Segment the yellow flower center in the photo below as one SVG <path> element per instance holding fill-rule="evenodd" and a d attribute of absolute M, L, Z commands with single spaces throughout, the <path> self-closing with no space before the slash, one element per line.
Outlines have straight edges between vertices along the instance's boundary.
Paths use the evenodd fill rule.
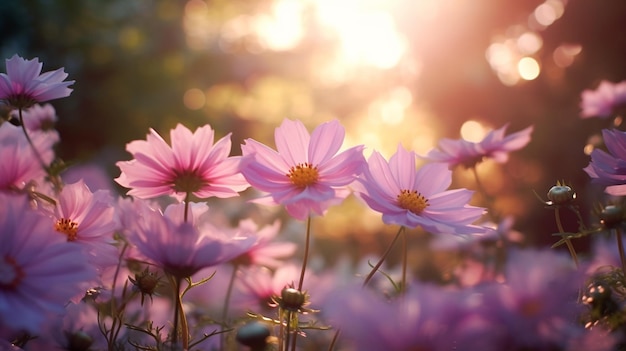
<path fill-rule="evenodd" d="M 4 259 L 0 260 L 0 289 L 12 289 L 16 288 L 24 277 L 24 273 L 20 266 L 19 267 L 17 263 L 14 258 L 5 255 Z"/>
<path fill-rule="evenodd" d="M 301 163 L 291 168 L 287 176 L 294 185 L 301 188 L 314 184 L 318 181 L 319 173 L 316 166 L 309 163 Z"/>
<path fill-rule="evenodd" d="M 68 241 L 75 241 L 77 237 L 78 223 L 66 218 L 62 218 L 57 221 L 54 225 L 54 229 L 59 232 L 64 234 L 68 236 Z"/>
<path fill-rule="evenodd" d="M 398 205 L 402 208 L 410 211 L 415 214 L 419 214 L 429 205 L 428 200 L 421 194 L 415 190 L 401 190 L 401 193 L 397 197 Z"/>

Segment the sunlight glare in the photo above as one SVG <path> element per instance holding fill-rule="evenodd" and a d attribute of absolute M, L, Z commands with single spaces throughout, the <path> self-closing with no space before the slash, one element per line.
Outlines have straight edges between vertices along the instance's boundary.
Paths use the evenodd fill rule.
<path fill-rule="evenodd" d="M 351 0 L 338 2 L 326 0 L 316 0 L 316 6 L 318 19 L 331 33 L 337 36 L 339 47 L 339 58 L 345 66 L 356 65 L 368 65 L 383 69 L 388 69 L 397 65 L 407 48 L 406 40 L 398 31 L 392 17 L 388 12 L 381 10 L 367 9 L 367 0 L 362 2 Z"/>
<path fill-rule="evenodd" d="M 538 63 L 534 58 L 530 57 L 524 57 L 518 61 L 518 70 L 520 75 L 522 79 L 527 80 L 532 80 L 536 79 L 539 75 L 540 71 L 540 67 Z"/>
<path fill-rule="evenodd" d="M 464 122 L 460 129 L 460 133 L 462 138 L 468 141 L 474 142 L 478 142 L 482 140 L 488 132 L 488 129 L 479 122 L 475 120 L 469 120 Z"/>

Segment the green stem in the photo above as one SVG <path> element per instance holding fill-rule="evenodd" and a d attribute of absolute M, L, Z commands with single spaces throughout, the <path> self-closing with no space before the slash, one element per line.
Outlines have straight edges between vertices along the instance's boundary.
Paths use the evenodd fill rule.
<path fill-rule="evenodd" d="M 617 240 L 619 253 L 623 272 L 626 277 L 626 256 L 624 252 L 623 242 L 622 237 L 621 230 L 618 228 L 615 229 Z"/>
<path fill-rule="evenodd" d="M 29 134 L 24 122 L 22 108 L 18 108 L 18 113 L 20 125 L 23 132 L 28 143 L 33 151 L 34 154 L 42 168 L 46 173 L 57 191 L 60 191 L 62 187 L 61 181 L 54 175 L 52 173 L 50 169 L 46 164 L 43 159 L 39 151 L 35 146 Z"/>
<path fill-rule="evenodd" d="M 223 308 L 222 313 L 222 333 L 220 333 L 221 337 L 220 338 L 220 342 L 222 346 L 222 350 L 226 350 L 225 343 L 225 333 L 223 332 L 226 328 L 226 324 L 227 324 L 226 320 L 229 308 L 230 300 L 235 280 L 239 265 L 234 263 L 233 267 L 233 271 L 231 275 L 227 289 Z"/>
<path fill-rule="evenodd" d="M 330 345 L 328 351 L 333 351 L 333 350 L 335 346 L 337 341 L 340 334 L 340 329 L 337 329 L 334 335 Z"/>
<path fill-rule="evenodd" d="M 365 287 L 373 277 L 385 260 L 391 251 L 395 243 L 401 234 L 405 229 L 405 227 L 401 226 L 398 231 L 396 235 L 378 262 L 372 269 L 372 270 L 368 275 L 364 281 L 361 287 Z"/>
<path fill-rule="evenodd" d="M 402 234 L 403 243 L 402 246 L 402 274 L 400 292 L 403 293 L 406 291 L 407 277 L 408 255 L 408 249 L 407 236 L 405 231 L 403 231 Z"/>
<path fill-rule="evenodd" d="M 189 204 L 191 196 L 191 192 L 187 192 L 185 196 L 184 203 L 184 222 L 188 222 L 188 217 L 190 204 Z"/>
<path fill-rule="evenodd" d="M 573 246 L 570 239 L 568 238 L 564 238 L 564 241 L 572 257 L 577 268 L 579 268 L 579 261 L 577 255 Z M 560 217 L 560 209 L 557 205 L 557 207 L 555 207 L 555 218 L 557 226 L 559 233 L 565 233 Z"/>
<path fill-rule="evenodd" d="M 476 164 L 472 168 L 473 173 L 478 191 L 482 194 L 486 201 L 488 210 L 491 215 L 493 221 L 498 223 L 499 219 L 499 215 L 494 208 L 494 198 L 488 194 L 478 174 Z"/>
<path fill-rule="evenodd" d="M 182 279 L 178 277 L 174 277 L 174 284 L 176 304 L 175 308 L 174 319 L 174 325 L 172 341 L 172 345 L 177 345 L 178 341 L 178 329 L 179 321 L 180 319 L 180 324 L 182 343 L 182 349 L 187 350 L 189 346 L 189 334 L 187 321 L 184 312 L 183 308 L 181 295 L 180 290 Z"/>
<path fill-rule="evenodd" d="M 289 349 L 290 340 L 291 336 L 291 320 L 292 316 L 291 315 L 292 311 L 287 310 L 286 325 L 286 329 L 285 333 L 284 344 L 285 344 L 284 349 L 287 350 Z"/>
<path fill-rule="evenodd" d="M 303 284 L 309 253 L 310 246 L 311 224 L 311 219 L 310 215 L 307 219 L 306 229 L 305 248 L 301 272 L 299 280 L 298 289 L 300 291 L 302 291 Z"/>

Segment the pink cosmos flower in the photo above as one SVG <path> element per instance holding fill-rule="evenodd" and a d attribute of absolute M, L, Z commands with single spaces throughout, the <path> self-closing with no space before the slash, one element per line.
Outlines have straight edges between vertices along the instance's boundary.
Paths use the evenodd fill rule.
<path fill-rule="evenodd" d="M 533 126 L 528 127 L 518 132 L 505 136 L 508 124 L 499 129 L 490 131 L 480 142 L 473 142 L 462 139 L 455 140 L 445 138 L 439 141 L 438 148 L 429 151 L 427 155 L 422 157 L 428 161 L 447 163 L 451 169 L 460 164 L 468 168 L 473 167 L 487 157 L 501 163 L 508 161 L 508 153 L 522 148 L 530 142 L 531 134 L 533 130 Z"/>
<path fill-rule="evenodd" d="M 254 239 L 240 236 L 229 240 L 224 239 L 224 235 L 220 233 L 213 233 L 198 227 L 198 222 L 201 215 L 209 209 L 205 204 L 192 203 L 192 218 L 187 222 L 183 221 L 185 204 L 180 203 L 168 206 L 163 214 L 145 207 L 129 237 L 130 242 L 135 245 L 141 254 L 167 272 L 178 278 L 187 278 L 204 268 L 211 267 L 230 260 L 248 250 L 254 244 Z"/>
<path fill-rule="evenodd" d="M 112 197 L 104 190 L 100 190 L 93 193 L 82 180 L 75 183 L 65 185 L 59 194 L 53 215 L 53 224 L 55 231 L 61 234 L 67 241 L 74 242 L 84 247 L 93 263 L 100 267 L 116 264 L 118 256 L 113 234 L 117 227 Z"/>
<path fill-rule="evenodd" d="M 35 104 L 27 109 L 22 111 L 22 115 L 25 126 L 30 131 L 39 131 L 50 132 L 58 134 L 54 129 L 54 125 L 58 119 L 54 107 L 49 103 L 41 105 L 39 104 Z M 11 112 L 11 118 L 19 119 L 19 115 L 17 109 Z"/>
<path fill-rule="evenodd" d="M 239 192 L 244 190 L 249 186 L 239 171 L 240 157 L 228 157 L 231 149 L 230 134 L 213 144 L 214 138 L 214 130 L 208 125 L 200 127 L 194 133 L 179 123 L 170 133 L 171 146 L 167 144 L 157 132 L 151 128 L 146 140 L 137 140 L 127 144 L 126 150 L 132 154 L 135 159 L 116 163 L 122 174 L 115 180 L 121 185 L 130 189 L 127 194 L 143 199 L 152 198 L 164 195 L 170 195 L 182 202 L 187 194 L 192 194 L 199 198 L 206 198 L 214 196 L 222 198 L 237 196 Z"/>
<path fill-rule="evenodd" d="M 255 239 L 255 243 L 248 251 L 237 257 L 232 261 L 238 265 L 257 265 L 272 268 L 277 268 L 283 263 L 280 259 L 293 255 L 296 250 L 296 244 L 291 242 L 279 242 L 274 240 L 280 229 L 280 222 L 276 221 L 271 225 L 261 228 L 251 220 L 247 219 L 240 222 L 237 231 L 247 234 Z"/>
<path fill-rule="evenodd" d="M 586 89 L 581 94 L 581 104 L 580 102 L 581 112 L 580 116 L 582 119 L 595 117 L 602 118 L 607 118 L 614 114 L 617 107 L 626 103 L 626 81 L 614 83 L 604 80 L 603 79 L 595 90 Z"/>
<path fill-rule="evenodd" d="M 20 128 L 8 123 L 2 123 L 0 126 L 0 159 L 3 165 L 0 168 L 0 191 L 23 189 L 25 185 L 31 182 L 38 183 L 43 183 L 43 178 L 46 173 L 37 159 L 23 132 Z M 45 163 L 50 164 L 54 157 L 54 153 L 51 147 L 58 141 L 58 137 L 52 134 L 39 132 L 31 132 L 31 139 Z"/>
<path fill-rule="evenodd" d="M 255 310 L 259 309 L 268 310 L 273 297 L 280 296 L 282 289 L 291 284 L 297 281 L 299 273 L 299 267 L 292 264 L 285 264 L 273 272 L 264 267 L 252 266 L 240 271 L 239 279 L 236 281 L 237 293 L 233 298 L 233 305 L 238 307 L 238 310 L 245 311 L 246 309 L 251 310 Z"/>
<path fill-rule="evenodd" d="M 0 203 L 6 204 L 0 208 L 0 279 L 0 330 L 28 331 L 37 334 L 51 314 L 64 313 L 64 307 L 70 299 L 80 292 L 83 282 L 92 280 L 95 275 L 80 246 L 73 243 L 68 243 L 54 232 L 48 218 L 30 208 L 27 198 L 0 194 Z"/>
<path fill-rule="evenodd" d="M 471 234 L 479 232 L 481 228 L 471 225 L 486 211 L 482 208 L 467 205 L 474 192 L 465 189 L 447 190 L 452 181 L 452 172 L 443 164 L 426 164 L 417 171 L 416 166 L 416 153 L 407 151 L 399 144 L 397 151 L 388 162 L 377 152 L 373 152 L 368 161 L 369 166 L 359 180 L 361 185 L 356 189 L 357 194 L 374 210 L 383 213 L 382 221 L 388 224 L 396 224 L 411 228 L 420 227 L 430 232 L 437 233 Z"/>
<path fill-rule="evenodd" d="M 15 54 L 12 58 L 6 60 L 6 74 L 0 72 L 0 99 L 6 101 L 11 107 L 24 109 L 31 106 L 35 103 L 48 101 L 69 96 L 73 90 L 67 87 L 72 85 L 75 81 L 64 81 L 68 75 L 63 68 L 52 71 L 41 73 L 43 65 L 37 58 L 31 60 L 27 60 Z"/>
<path fill-rule="evenodd" d="M 363 146 L 357 146 L 338 153 L 344 139 L 345 131 L 336 119 L 316 127 L 310 135 L 302 122 L 285 119 L 275 131 L 276 151 L 252 139 L 247 139 L 241 149 L 245 160 L 242 164 L 242 173 L 251 185 L 261 191 L 269 193 L 263 200 L 269 204 L 282 204 L 292 217 L 302 220 L 307 218 L 312 213 L 322 215 L 330 206 L 338 203 L 348 195 L 347 185 L 353 182 L 362 169 L 365 162 L 362 154 Z"/>
<path fill-rule="evenodd" d="M 591 153 L 591 161 L 588 166 L 583 169 L 592 179 L 592 182 L 600 184 L 606 187 L 605 192 L 611 195 L 617 196 L 626 195 L 626 132 L 615 130 L 610 130 L 606 129 L 602 131 L 603 138 L 608 152 L 598 149 L 594 149 Z"/>

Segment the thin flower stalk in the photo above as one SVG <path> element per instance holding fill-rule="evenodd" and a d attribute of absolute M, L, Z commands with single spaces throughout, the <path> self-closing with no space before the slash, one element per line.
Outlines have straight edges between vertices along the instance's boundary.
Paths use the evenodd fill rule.
<path fill-rule="evenodd" d="M 578 269 L 580 266 L 578 257 L 572 243 L 570 239 L 566 237 L 564 237 L 564 241 L 575 264 Z M 556 205 L 555 210 L 555 218 L 557 226 L 559 233 L 564 234 L 566 234 L 565 233 L 560 217 L 560 207 Z"/>
<path fill-rule="evenodd" d="M 303 259 L 301 272 L 298 285 L 298 290 L 302 291 L 302 290 L 304 279 L 310 248 L 311 225 L 311 217 L 309 216 L 307 220 L 305 240 L 305 249 Z"/>
<path fill-rule="evenodd" d="M 626 275 L 626 255 L 624 251 L 622 235 L 621 231 L 619 227 L 617 227 L 616 229 L 615 227 L 615 232 L 616 236 L 620 259 L 622 267 L 622 272 L 623 270 L 625 277 Z"/>
<path fill-rule="evenodd" d="M 396 234 L 394 238 L 383 254 L 380 259 L 370 272 L 363 282 L 362 287 L 365 287 L 373 277 L 378 270 L 382 265 L 389 254 L 395 243 L 403 232 L 405 231 L 405 227 L 401 226 Z"/>

